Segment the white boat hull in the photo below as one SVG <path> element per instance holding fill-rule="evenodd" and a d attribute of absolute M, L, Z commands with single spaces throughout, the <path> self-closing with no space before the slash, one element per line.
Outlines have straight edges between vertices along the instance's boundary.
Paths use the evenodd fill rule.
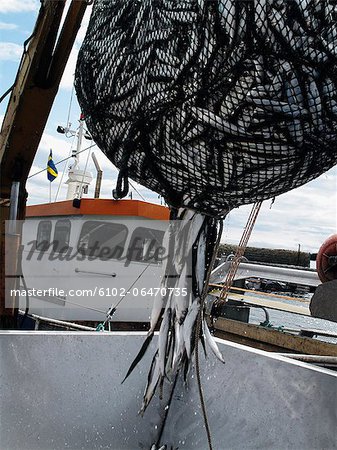
<path fill-rule="evenodd" d="M 105 320 L 106 314 L 111 306 L 117 306 L 115 314 L 112 318 L 112 322 L 148 322 L 155 296 L 161 285 L 163 262 L 159 259 L 158 263 L 148 262 L 146 253 L 139 262 L 129 255 L 131 251 L 135 256 L 138 250 L 133 248 L 134 237 L 139 229 L 162 233 L 166 230 L 168 222 L 134 217 L 121 217 L 89 216 L 69 217 L 65 216 L 71 230 L 68 235 L 70 250 L 66 255 L 54 251 L 51 243 L 47 250 L 35 249 L 40 224 L 50 222 L 51 240 L 58 222 L 64 221 L 64 217 L 30 218 L 24 223 L 22 240 L 23 246 L 22 268 L 27 290 L 21 280 L 19 300 L 20 309 L 25 310 L 27 305 L 26 291 L 28 290 L 30 313 L 59 320 L 100 322 Z M 78 249 L 83 230 L 86 223 L 106 224 L 124 228 L 126 237 L 122 243 L 122 252 L 120 257 L 107 259 L 100 255 L 92 257 L 90 253 L 82 254 Z M 114 242 L 109 246 L 102 246 L 102 250 L 107 249 L 114 252 Z"/>

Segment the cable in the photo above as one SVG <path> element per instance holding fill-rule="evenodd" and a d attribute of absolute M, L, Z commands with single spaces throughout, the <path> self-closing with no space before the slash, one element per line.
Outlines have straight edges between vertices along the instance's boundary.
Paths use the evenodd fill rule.
<path fill-rule="evenodd" d="M 246 225 L 238 246 L 236 253 L 226 277 L 224 285 L 221 291 L 218 299 L 217 304 L 225 302 L 228 294 L 229 289 L 232 284 L 239 265 L 248 243 L 251 234 L 259 212 L 263 202 L 259 201 L 254 204 L 251 211 Z"/>
<path fill-rule="evenodd" d="M 129 183 L 132 187 L 144 201 L 146 201 L 145 197 L 141 194 L 133 184 L 132 184 L 130 180 Z M 47 168 L 45 168 L 29 176 L 28 179 L 29 179 L 47 170 Z M 73 157 L 72 156 L 68 156 L 68 157 L 61 160 L 55 163 L 55 165 L 58 165 L 65 161 L 66 161 Z M 95 146 L 96 146 L 96 144 L 92 144 L 92 145 L 78 152 L 78 154 L 79 154 L 85 151 L 89 150 Z"/>
<path fill-rule="evenodd" d="M 111 305 L 111 306 L 106 314 L 107 316 L 103 323 L 99 324 L 96 329 L 98 331 L 104 331 L 106 323 L 108 323 L 110 327 L 110 322 L 117 309 L 117 308 L 120 304 L 127 296 L 130 291 L 135 284 L 141 277 L 150 265 L 152 263 L 149 263 L 135 280 L 128 288 L 126 291 L 126 295 L 122 296 L 121 296 L 119 300 L 115 306 Z"/>
<path fill-rule="evenodd" d="M 66 170 L 66 165 L 68 164 L 65 164 L 62 173 L 58 186 L 58 188 L 55 197 L 54 201 L 56 202 L 58 197 L 58 196 L 61 186 L 64 176 L 64 174 Z M 76 136 L 74 134 L 70 149 L 68 154 L 68 158 L 71 158 L 74 141 Z"/>
<path fill-rule="evenodd" d="M 142 194 L 137 190 L 130 180 L 129 179 L 129 183 L 131 186 L 138 194 L 145 202 L 146 200 Z"/>
<path fill-rule="evenodd" d="M 74 89 L 74 84 L 72 87 L 70 102 L 68 111 L 67 124 L 67 128 L 69 125 L 69 123 L 71 111 L 73 97 Z"/>
<path fill-rule="evenodd" d="M 42 173 L 47 170 L 47 166 L 46 168 L 42 169 L 39 171 L 29 176 L 28 179 L 29 179 L 41 173 Z M 96 146 L 96 144 L 92 144 L 92 145 L 78 152 L 78 154 L 79 154 L 92 148 L 95 146 Z M 69 160 L 72 156 L 65 158 L 55 163 L 55 165 L 61 164 L 63 162 Z"/>
<path fill-rule="evenodd" d="M 25 40 L 23 45 L 24 49 L 23 53 L 20 60 L 19 67 L 20 68 L 23 61 L 24 56 L 27 54 L 27 48 L 26 48 L 28 44 L 34 35 L 35 34 L 34 32 Z M 5 99 L 10 92 L 14 89 L 16 82 L 14 82 L 6 91 L 5 93 L 1 95 L 0 99 L 0 103 Z M 28 71 L 28 66 L 27 69 Z"/>
<path fill-rule="evenodd" d="M 12 86 L 10 86 L 7 90 L 0 98 L 0 103 L 5 99 L 8 94 L 12 91 L 15 85 L 15 83 L 13 83 Z"/>
<path fill-rule="evenodd" d="M 130 285 L 126 292 L 129 293 L 132 288 L 135 284 L 141 277 L 148 268 L 149 267 L 151 263 L 149 263 L 144 269 L 134 282 Z M 115 308 L 126 298 L 128 294 L 124 295 L 126 296 L 122 296 L 118 303 L 117 303 Z"/>
<path fill-rule="evenodd" d="M 207 292 L 210 277 L 215 260 L 221 237 L 223 229 L 223 222 L 221 219 L 219 226 L 218 234 L 213 251 L 212 257 L 208 269 L 204 285 L 204 289 L 202 293 L 199 312 L 198 312 L 196 328 L 195 333 L 195 362 L 197 381 L 200 400 L 208 442 L 209 450 L 213 450 L 211 434 L 208 420 L 207 415 L 206 407 L 205 403 L 202 389 L 200 373 L 199 356 L 199 345 L 198 347 L 200 332 L 201 332 L 202 318 L 205 299 Z"/>
<path fill-rule="evenodd" d="M 69 106 L 68 110 L 67 123 L 67 127 L 69 127 L 69 124 L 71 112 L 73 97 L 74 90 L 74 86 L 73 84 L 72 88 Z M 62 172 L 62 175 L 59 182 L 57 191 L 55 197 L 54 201 L 56 202 L 57 200 L 61 185 L 63 180 L 66 167 L 66 163 Z M 70 155 L 72 155 L 72 150 L 76 134 L 73 137 L 73 138 L 68 156 L 70 159 Z"/>

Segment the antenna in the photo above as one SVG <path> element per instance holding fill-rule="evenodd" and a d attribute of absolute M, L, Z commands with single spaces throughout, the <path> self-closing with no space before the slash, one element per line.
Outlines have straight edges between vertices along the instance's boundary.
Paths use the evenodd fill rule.
<path fill-rule="evenodd" d="M 94 153 L 91 154 L 93 155 L 91 155 L 97 171 L 97 175 L 95 189 L 94 198 L 99 198 L 101 186 L 101 184 L 103 172 L 100 167 L 96 157 Z"/>
<path fill-rule="evenodd" d="M 72 130 L 70 122 L 67 127 L 57 126 L 57 132 L 66 135 L 66 137 L 72 137 L 77 136 L 77 144 L 71 155 L 74 159 L 74 164 L 70 168 L 68 175 L 68 179 L 65 184 L 68 184 L 67 200 L 79 199 L 88 192 L 88 188 L 93 178 L 91 172 L 81 170 L 79 166 L 79 155 L 80 155 L 83 137 L 91 140 L 92 138 L 89 132 L 84 127 L 85 116 L 81 113 L 79 121 L 79 126 L 77 130 Z"/>

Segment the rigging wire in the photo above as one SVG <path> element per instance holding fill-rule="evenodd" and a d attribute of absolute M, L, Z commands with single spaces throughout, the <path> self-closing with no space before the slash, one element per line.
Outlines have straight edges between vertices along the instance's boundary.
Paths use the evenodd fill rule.
<path fill-rule="evenodd" d="M 218 299 L 216 302 L 217 305 L 226 301 L 229 289 L 232 284 L 234 279 L 242 257 L 245 251 L 250 237 L 255 223 L 259 212 L 263 202 L 259 201 L 254 204 L 251 211 L 246 225 L 238 246 L 236 253 L 233 259 L 229 270 L 226 276 L 225 282 L 222 288 Z"/>
<path fill-rule="evenodd" d="M 27 54 L 29 56 L 27 52 L 27 46 L 32 38 L 33 38 L 35 34 L 35 29 L 32 34 L 24 41 L 23 46 L 23 52 L 19 63 L 18 70 L 19 71 L 21 69 L 24 57 Z M 0 103 L 6 98 L 8 94 L 12 92 L 16 84 L 16 79 L 15 82 L 1 95 L 0 99 Z M 26 73 L 23 75 L 23 79 L 24 78 L 28 70 L 29 65 L 27 65 Z"/>
<path fill-rule="evenodd" d="M 60 180 L 58 186 L 54 201 L 56 202 L 58 197 L 61 186 L 64 176 L 66 169 L 66 165 L 67 167 L 66 160 L 65 163 Z M 70 158 L 72 154 L 72 152 L 74 141 L 76 136 L 74 134 L 70 149 L 68 154 L 68 158 Z"/>
<path fill-rule="evenodd" d="M 140 193 L 132 183 L 129 179 L 129 183 L 131 186 L 138 194 L 144 201 L 146 201 L 145 197 Z"/>
<path fill-rule="evenodd" d="M 72 88 L 70 101 L 69 106 L 67 120 L 67 127 L 69 127 L 70 116 L 71 112 L 73 98 L 74 90 L 74 86 L 73 84 Z"/>
<path fill-rule="evenodd" d="M 115 306 L 115 310 L 123 300 L 127 297 L 128 293 L 130 293 L 131 290 L 135 284 L 142 276 L 148 268 L 152 263 L 151 262 L 147 264 L 147 265 L 140 274 L 128 288 L 126 291 L 126 295 L 120 297 L 120 299 Z"/>
<path fill-rule="evenodd" d="M 29 176 L 28 179 L 29 179 L 41 173 L 42 173 L 47 170 L 47 167 L 45 167 L 45 168 Z M 96 146 L 96 144 L 92 144 L 92 145 L 78 152 L 78 154 L 79 154 L 85 151 L 89 150 L 94 147 Z M 55 165 L 61 164 L 63 162 L 69 160 L 72 156 L 65 158 L 55 163 Z"/>
<path fill-rule="evenodd" d="M 221 219 L 219 223 L 219 228 L 214 248 L 210 263 L 204 284 L 204 288 L 200 300 L 200 308 L 197 317 L 194 339 L 195 339 L 195 366 L 197 381 L 199 395 L 202 412 L 207 438 L 209 450 L 213 450 L 212 439 L 206 407 L 203 392 L 200 373 L 199 348 L 199 337 L 201 334 L 202 330 L 203 312 L 205 303 L 205 299 L 208 291 L 209 281 L 216 257 L 222 234 L 223 230 L 223 222 Z M 204 326 L 208 326 L 206 322 Z"/>
<path fill-rule="evenodd" d="M 135 192 L 141 197 L 143 201 L 146 201 L 146 199 L 141 193 L 130 180 L 129 183 Z M 47 170 L 47 166 L 39 171 L 29 176 L 28 175 L 28 179 L 40 174 Z M 72 158 L 72 156 L 71 155 L 59 161 L 55 162 L 55 165 L 58 165 Z M 91 149 L 97 145 L 96 143 L 90 146 L 83 149 L 78 152 L 78 154 L 79 154 L 86 151 Z M 59 188 L 56 196 L 57 197 L 59 190 Z M 88 157 L 87 162 L 89 158 L 90 157 Z"/>
<path fill-rule="evenodd" d="M 83 309 L 92 311 L 104 314 L 106 314 L 106 312 L 107 311 L 96 308 L 88 306 L 72 301 L 62 298 L 59 300 L 61 300 L 66 304 L 67 304 L 79 307 Z M 22 275 L 22 280 L 23 286 L 20 285 L 20 288 L 23 287 L 26 293 L 29 291 L 24 278 Z M 30 306 L 29 305 L 30 297 L 29 297 L 27 293 L 26 298 L 26 305 Z"/>
<path fill-rule="evenodd" d="M 143 200 L 146 201 L 145 197 L 141 194 L 131 181 L 129 181 L 129 182 L 132 187 Z M 47 168 L 45 168 L 29 176 L 28 179 L 40 174 L 47 170 Z M 72 158 L 72 156 L 69 156 L 57 162 L 55 162 L 55 165 L 58 165 Z M 85 148 L 78 152 L 78 154 L 79 154 L 88 150 L 89 150 L 97 145 L 96 144 L 92 144 L 91 146 Z"/>
<path fill-rule="evenodd" d="M 90 149 L 87 156 L 87 158 L 85 166 L 83 173 L 81 182 L 78 193 L 78 198 L 82 199 L 82 188 L 84 180 L 84 178 L 86 174 L 88 163 L 91 152 Z"/>
<path fill-rule="evenodd" d="M 97 331 L 104 331 L 105 329 L 106 324 L 108 323 L 109 327 L 109 332 L 110 330 L 110 322 L 117 309 L 117 308 L 120 304 L 127 296 L 130 292 L 132 288 L 135 284 L 142 276 L 148 268 L 150 266 L 151 262 L 143 269 L 143 270 L 140 274 L 132 283 L 128 288 L 125 295 L 121 295 L 119 300 L 114 307 L 112 304 L 107 313 L 106 314 L 106 319 L 102 323 L 97 326 Z"/>
<path fill-rule="evenodd" d="M 1 95 L 0 99 L 0 103 L 2 102 L 13 89 L 15 85 L 15 83 L 14 83 Z"/>

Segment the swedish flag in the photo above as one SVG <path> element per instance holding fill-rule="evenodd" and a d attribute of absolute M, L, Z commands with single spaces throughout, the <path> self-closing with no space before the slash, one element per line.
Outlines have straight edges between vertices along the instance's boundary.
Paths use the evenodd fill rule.
<path fill-rule="evenodd" d="M 58 172 L 56 167 L 52 159 L 52 150 L 50 150 L 50 153 L 47 164 L 47 176 L 49 181 L 51 182 L 58 176 Z"/>

